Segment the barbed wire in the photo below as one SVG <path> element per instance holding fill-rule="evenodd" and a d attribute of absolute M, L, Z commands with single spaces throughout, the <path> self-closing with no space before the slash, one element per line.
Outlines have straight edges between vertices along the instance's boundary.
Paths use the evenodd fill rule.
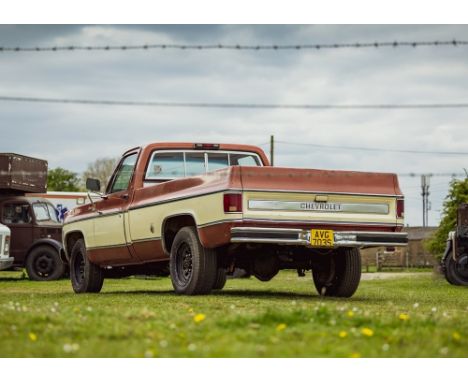
<path fill-rule="evenodd" d="M 216 108 L 239 109 L 345 109 L 437 109 L 468 108 L 468 102 L 452 103 L 434 103 L 394 104 L 279 104 L 257 103 L 227 103 L 205 102 L 176 102 L 154 101 L 102 100 L 58 98 L 38 97 L 16 96 L 0 96 L 0 101 L 15 102 L 47 103 L 64 104 L 98 105 L 117 106 L 133 106 L 156 107 L 187 108 Z"/>
<path fill-rule="evenodd" d="M 176 44 L 168 43 L 125 45 L 82 45 L 25 47 L 17 46 L 0 46 L 0 52 L 47 52 L 70 51 L 113 51 L 118 50 L 123 51 L 146 50 L 152 50 L 156 49 L 165 50 L 244 50 L 255 51 L 266 50 L 270 51 L 289 50 L 310 50 L 333 49 L 348 49 L 389 48 L 431 46 L 436 47 L 449 46 L 454 47 L 468 45 L 468 40 L 463 40 L 451 39 L 453 40 L 429 41 L 397 41 L 342 43 L 290 44 L 189 44 Z"/>

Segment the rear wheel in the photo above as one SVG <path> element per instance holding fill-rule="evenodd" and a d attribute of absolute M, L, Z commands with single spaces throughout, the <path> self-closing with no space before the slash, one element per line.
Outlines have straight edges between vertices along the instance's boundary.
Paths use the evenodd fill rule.
<path fill-rule="evenodd" d="M 86 253 L 86 248 L 83 239 L 79 239 L 72 248 L 70 260 L 70 277 L 73 289 L 75 293 L 98 293 L 102 288 L 104 279 L 102 269 L 98 266 L 90 262 Z"/>
<path fill-rule="evenodd" d="M 222 290 L 224 287 L 226 283 L 227 276 L 226 274 L 226 270 L 223 268 L 218 268 L 217 271 L 215 281 L 213 285 L 213 290 Z"/>
<path fill-rule="evenodd" d="M 458 256 L 456 260 L 453 259 L 452 253 L 449 253 L 446 258 L 444 262 L 444 273 L 446 278 L 448 282 L 454 285 L 459 285 L 468 286 L 468 254 L 462 254 Z"/>
<path fill-rule="evenodd" d="M 318 266 L 314 268 L 312 273 L 315 286 L 320 295 L 334 297 L 351 297 L 357 289 L 360 282 L 361 274 L 361 257 L 358 249 L 354 248 L 343 248 L 335 251 L 328 257 L 323 259 Z"/>
<path fill-rule="evenodd" d="M 176 234 L 171 248 L 170 261 L 170 273 L 173 286 L 176 293 L 180 294 L 193 295 L 206 294 L 210 293 L 215 283 L 218 274 L 216 253 L 212 250 L 204 248 L 199 241 L 195 227 L 184 227 Z"/>
<path fill-rule="evenodd" d="M 26 270 L 30 279 L 36 281 L 47 281 L 56 280 L 63 276 L 65 269 L 64 265 L 57 250 L 51 246 L 47 245 L 42 245 L 33 249 L 29 254 L 26 260 Z"/>

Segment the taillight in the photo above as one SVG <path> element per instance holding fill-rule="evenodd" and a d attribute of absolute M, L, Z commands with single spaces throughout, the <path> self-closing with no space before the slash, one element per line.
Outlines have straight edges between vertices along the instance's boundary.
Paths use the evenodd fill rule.
<path fill-rule="evenodd" d="M 397 218 L 404 218 L 404 199 L 397 199 L 396 204 L 396 212 Z"/>
<path fill-rule="evenodd" d="M 5 238 L 4 253 L 5 255 L 9 255 L 10 240 L 10 236 L 6 236 Z"/>
<path fill-rule="evenodd" d="M 224 212 L 227 213 L 235 213 L 242 212 L 242 194 L 238 193 L 231 193 L 227 194 L 224 194 L 223 202 L 224 208 Z"/>

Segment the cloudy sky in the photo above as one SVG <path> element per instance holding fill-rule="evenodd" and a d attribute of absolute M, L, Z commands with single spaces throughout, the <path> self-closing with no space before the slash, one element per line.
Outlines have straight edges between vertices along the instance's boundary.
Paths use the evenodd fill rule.
<path fill-rule="evenodd" d="M 17 53 L 0 52 L 0 96 L 13 96 L 150 101 L 296 104 L 392 104 L 468 102 L 468 46 L 458 47 L 438 47 L 280 51 L 186 51 L 174 50 Z M 468 109 L 378 110 L 299 110 L 205 109 L 39 104 L 0 101 L 0 151 L 15 152 L 47 159 L 51 168 L 60 166 L 81 173 L 88 163 L 99 157 L 118 156 L 127 148 L 154 141 L 203 141 L 259 144 L 267 151 L 270 134 L 277 139 L 275 164 L 279 166 L 413 173 L 461 173 L 468 165 L 467 156 L 414 154 L 319 148 L 294 143 L 411 150 L 468 152 Z M 109 45 L 159 43 L 293 44 L 464 39 L 468 34 L 468 26 L 114 26 L 56 26 L 0 26 L 0 46 Z M 406 221 L 412 225 L 421 225 L 420 178 L 406 176 L 399 179 L 407 200 Z M 431 199 L 430 224 L 437 224 L 450 177 L 432 177 L 431 182 Z"/>

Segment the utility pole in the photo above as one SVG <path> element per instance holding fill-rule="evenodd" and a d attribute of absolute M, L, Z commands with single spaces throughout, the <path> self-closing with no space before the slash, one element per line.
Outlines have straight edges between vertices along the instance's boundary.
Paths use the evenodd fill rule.
<path fill-rule="evenodd" d="M 429 194 L 430 178 L 431 174 L 421 174 L 421 187 L 422 191 L 421 196 L 422 194 L 423 214 L 423 227 L 427 227 L 428 225 L 428 213 L 430 209 Z"/>
<path fill-rule="evenodd" d="M 274 164 L 274 135 L 271 135 L 270 138 L 270 161 L 272 167 Z"/>

